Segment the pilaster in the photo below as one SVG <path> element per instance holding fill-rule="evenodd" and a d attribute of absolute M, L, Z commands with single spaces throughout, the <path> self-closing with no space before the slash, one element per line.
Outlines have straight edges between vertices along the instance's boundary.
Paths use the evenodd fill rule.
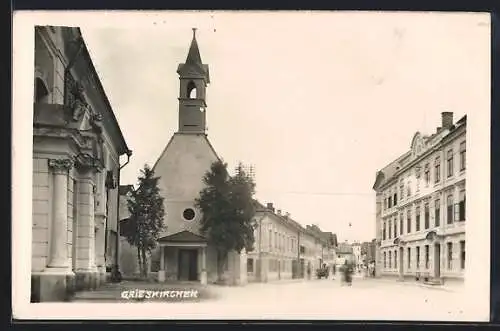
<path fill-rule="evenodd" d="M 207 284 L 207 280 L 206 261 L 206 247 L 203 247 L 201 250 L 201 273 L 200 278 L 201 284 L 205 285 Z"/>
<path fill-rule="evenodd" d="M 95 169 L 83 167 L 79 164 L 81 172 L 79 181 L 78 202 L 78 221 L 77 226 L 76 257 L 75 269 L 76 277 L 76 285 L 77 289 L 91 289 L 97 287 L 100 276 L 98 273 L 96 254 L 96 237 L 102 237 L 102 233 L 98 231 L 101 229 L 96 226 L 95 209 L 95 199 L 96 187 L 94 183 L 95 179 Z"/>
<path fill-rule="evenodd" d="M 165 282 L 166 278 L 165 263 L 165 255 L 164 250 L 167 248 L 163 246 L 160 246 L 160 269 L 158 272 L 158 282 Z"/>

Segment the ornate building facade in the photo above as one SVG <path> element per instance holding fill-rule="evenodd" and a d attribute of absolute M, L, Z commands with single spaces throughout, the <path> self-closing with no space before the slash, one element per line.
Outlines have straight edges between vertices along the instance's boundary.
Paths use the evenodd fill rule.
<path fill-rule="evenodd" d="M 411 143 L 411 149 L 377 173 L 375 184 L 377 212 L 376 221 L 377 234 L 376 273 L 383 276 L 395 276 L 401 279 L 412 279 L 440 285 L 447 280 L 463 280 L 465 268 L 466 175 L 466 115 L 454 123 L 452 112 L 443 112 L 441 126 L 431 135 L 415 134 Z"/>
<path fill-rule="evenodd" d="M 31 302 L 65 300 L 72 291 L 94 288 L 106 281 L 106 275 L 118 261 L 118 187 L 120 168 L 120 155 L 131 155 L 96 72 L 79 28 L 40 26 L 35 28 L 35 56 L 33 134 L 33 190 L 32 265 Z"/>

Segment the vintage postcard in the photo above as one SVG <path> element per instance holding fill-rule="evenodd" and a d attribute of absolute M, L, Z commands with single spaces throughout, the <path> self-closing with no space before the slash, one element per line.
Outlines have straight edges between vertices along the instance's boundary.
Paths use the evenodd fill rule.
<path fill-rule="evenodd" d="M 160 11 L 40 12 L 15 12 L 13 31 L 13 181 L 13 315 L 17 319 L 221 319 L 485 321 L 489 319 L 490 256 L 490 16 L 482 13 L 356 12 L 239 12 L 219 11 L 179 12 Z"/>

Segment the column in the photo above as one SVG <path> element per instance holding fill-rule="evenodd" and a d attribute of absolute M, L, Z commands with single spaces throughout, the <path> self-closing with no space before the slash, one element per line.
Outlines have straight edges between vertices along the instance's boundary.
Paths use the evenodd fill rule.
<path fill-rule="evenodd" d="M 206 247 L 202 247 L 201 252 L 201 263 L 202 261 L 201 268 L 201 275 L 200 280 L 202 285 L 206 285 L 207 284 L 207 280 L 206 261 Z"/>
<path fill-rule="evenodd" d="M 54 179 L 52 202 L 53 202 L 53 211 L 51 223 L 50 249 L 48 259 L 48 264 L 45 270 L 41 273 L 32 290 L 37 297 L 37 301 L 45 302 L 54 301 L 61 302 L 68 298 L 71 291 L 71 286 L 74 275 L 71 268 L 68 257 L 67 238 L 68 234 L 67 230 L 68 214 L 68 173 L 73 165 L 73 161 L 69 159 L 50 159 L 47 164 L 53 173 Z"/>
<path fill-rule="evenodd" d="M 50 251 L 48 268 L 55 268 L 65 270 L 71 269 L 70 268 L 68 257 L 67 246 L 68 192 L 68 172 L 72 165 L 72 161 L 68 159 L 51 159 L 49 162 L 49 166 L 53 171 L 54 176 L 53 199 L 53 216 L 51 230 L 51 234 Z"/>
<path fill-rule="evenodd" d="M 165 265 L 165 256 L 164 252 L 165 248 L 164 246 L 160 246 L 160 269 L 158 272 L 158 281 L 161 282 L 165 282 L 166 278 Z"/>

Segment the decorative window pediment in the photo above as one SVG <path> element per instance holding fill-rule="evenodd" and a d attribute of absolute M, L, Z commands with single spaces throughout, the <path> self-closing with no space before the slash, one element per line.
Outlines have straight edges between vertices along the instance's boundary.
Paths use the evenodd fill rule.
<path fill-rule="evenodd" d="M 414 136 L 412 140 L 411 146 L 412 156 L 414 158 L 419 156 L 424 150 L 425 149 L 425 145 L 422 137 L 419 131 Z"/>

